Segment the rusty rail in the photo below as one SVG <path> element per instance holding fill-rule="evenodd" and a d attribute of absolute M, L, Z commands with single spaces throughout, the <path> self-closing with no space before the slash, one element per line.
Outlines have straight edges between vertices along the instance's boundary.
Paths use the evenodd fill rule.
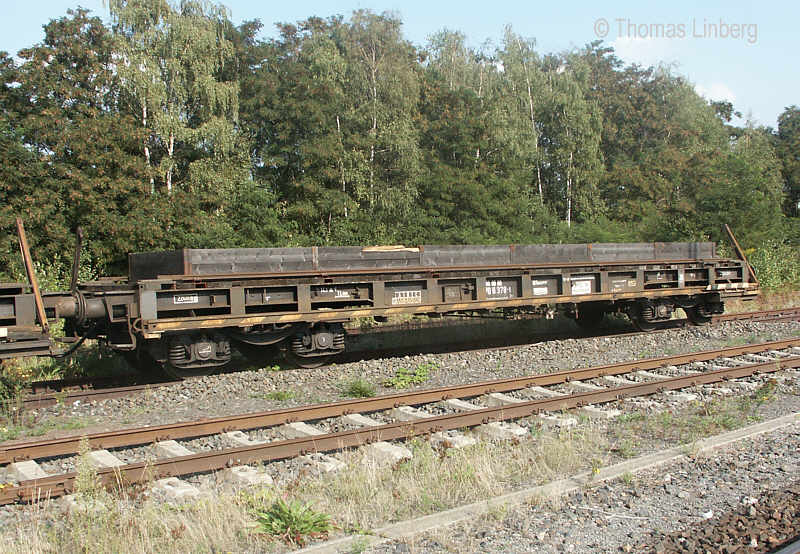
<path fill-rule="evenodd" d="M 633 371 L 654 369 L 668 365 L 676 365 L 713 360 L 720 357 L 741 355 L 800 346 L 799 338 L 653 358 L 523 377 L 509 378 L 372 397 L 225 417 L 201 419 L 201 420 L 91 434 L 85 437 L 75 436 L 49 440 L 22 442 L 0 445 L 0 463 L 50 456 L 74 454 L 78 452 L 81 440 L 85 438 L 92 449 L 113 448 L 138 445 L 164 440 L 184 439 L 236 430 L 242 430 L 279 425 L 296 421 L 308 421 L 340 416 L 350 413 L 378 411 L 402 405 L 417 405 L 455 398 L 467 398 L 493 392 L 505 392 L 535 386 L 544 386 L 628 373 Z"/>
<path fill-rule="evenodd" d="M 98 470 L 98 478 L 106 486 L 147 482 L 153 479 L 218 470 L 233 465 L 273 461 L 310 453 L 337 450 L 383 440 L 395 440 L 447 430 L 469 427 L 492 422 L 527 417 L 545 411 L 559 410 L 614 401 L 629 397 L 645 395 L 750 376 L 759 373 L 772 373 L 784 369 L 800 367 L 800 355 L 769 362 L 723 369 L 651 382 L 630 385 L 561 397 L 529 401 L 508 406 L 485 408 L 465 413 L 449 414 L 408 422 L 387 424 L 377 427 L 358 429 L 305 438 L 300 438 L 197 454 Z M 35 500 L 71 493 L 77 474 L 72 472 L 35 480 L 26 481 L 0 491 L 0 504 Z"/>

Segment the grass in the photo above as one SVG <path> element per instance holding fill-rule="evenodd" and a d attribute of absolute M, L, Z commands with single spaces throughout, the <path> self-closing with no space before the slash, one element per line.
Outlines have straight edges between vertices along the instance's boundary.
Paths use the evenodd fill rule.
<path fill-rule="evenodd" d="M 253 398 L 257 398 L 274 401 L 283 402 L 291 400 L 297 397 L 297 393 L 295 391 L 285 390 L 277 390 L 264 394 L 260 394 L 252 395 Z"/>
<path fill-rule="evenodd" d="M 642 436 L 657 438 L 668 444 L 689 444 L 700 438 L 732 430 L 759 421 L 758 408 L 775 398 L 776 382 L 769 381 L 748 396 L 729 397 L 702 403 L 694 403 L 683 412 L 665 411 L 654 414 L 635 413 L 621 415 L 610 431 L 616 445 L 615 450 L 620 456 L 627 458 L 637 454 L 637 444 Z"/>
<path fill-rule="evenodd" d="M 376 392 L 375 387 L 370 382 L 363 378 L 356 378 L 343 383 L 340 387 L 340 394 L 342 397 L 361 398 L 366 398 L 375 396 Z"/>
<path fill-rule="evenodd" d="M 800 291 L 793 290 L 771 291 L 767 290 L 762 292 L 756 299 L 748 301 L 744 301 L 736 299 L 727 300 L 725 304 L 726 313 L 738 313 L 754 311 L 777 309 L 795 307 L 800 306 Z"/>
<path fill-rule="evenodd" d="M 300 475 L 281 488 L 266 487 L 234 494 L 227 493 L 175 507 L 156 503 L 131 488 L 109 493 L 97 487 L 92 467 L 78 463 L 78 494 L 88 509 L 74 511 L 65 520 L 53 506 L 32 507 L 25 518 L 0 530 L 0 539 L 6 552 L 23 553 L 58 550 L 66 552 L 216 552 L 237 551 L 282 552 L 339 528 L 350 534 L 364 535 L 381 524 L 428 514 L 585 471 L 597 474 L 604 465 L 655 448 L 685 444 L 689 452 L 697 439 L 748 424 L 758 419 L 758 407 L 770 402 L 776 394 L 776 383 L 768 382 L 750 395 L 692 404 L 680 410 L 651 413 L 643 412 L 624 414 L 611 424 L 592 422 L 558 432 L 541 431 L 536 439 L 513 444 L 481 442 L 465 449 L 434 450 L 422 436 L 406 442 L 414 458 L 389 467 L 367 462 L 361 449 L 340 453 L 347 466 L 338 474 Z M 631 485 L 636 477 L 629 473 L 621 476 L 620 481 Z M 364 550 L 366 540 L 354 545 L 353 552 Z"/>
<path fill-rule="evenodd" d="M 413 385 L 425 383 L 430 377 L 430 373 L 438 368 L 437 364 L 433 363 L 422 363 L 412 370 L 405 368 L 401 368 L 397 370 L 394 377 L 386 380 L 383 384 L 385 387 L 398 389 L 407 388 Z"/>
<path fill-rule="evenodd" d="M 2 416 L 0 419 L 0 442 L 26 437 L 41 436 L 55 430 L 76 430 L 84 428 L 94 423 L 94 419 L 73 417 L 63 418 L 57 420 L 49 419 L 41 421 L 36 421 L 29 418 L 26 414 L 22 413 L 17 416 Z"/>
<path fill-rule="evenodd" d="M 309 538 L 317 538 L 326 537 L 333 528 L 331 517 L 327 514 L 315 511 L 310 504 L 294 500 L 286 500 L 280 497 L 265 509 L 255 511 L 256 520 L 258 524 L 258 530 L 270 536 L 275 537 L 291 545 L 303 546 Z"/>

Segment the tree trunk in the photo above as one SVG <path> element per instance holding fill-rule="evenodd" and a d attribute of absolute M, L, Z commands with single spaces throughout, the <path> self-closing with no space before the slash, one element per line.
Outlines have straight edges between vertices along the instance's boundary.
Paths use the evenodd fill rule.
<path fill-rule="evenodd" d="M 344 148 L 340 124 L 340 119 L 338 115 L 336 117 L 337 131 L 340 147 L 339 167 L 340 169 L 340 181 L 342 193 L 346 196 L 346 178 L 344 160 Z M 348 211 L 347 204 L 345 199 L 343 214 L 345 218 L 348 218 Z"/>
<path fill-rule="evenodd" d="M 569 159 L 569 164 L 567 170 L 567 183 L 566 196 L 567 203 L 566 218 L 566 222 L 569 229 L 571 226 L 572 196 L 572 174 L 571 170 L 572 166 L 573 154 L 574 153 L 570 152 Z"/>
<path fill-rule="evenodd" d="M 521 42 L 518 40 L 519 53 L 525 76 L 527 91 L 529 110 L 529 115 L 531 126 L 531 130 L 534 140 L 534 150 L 536 162 L 538 191 L 540 199 L 540 203 L 543 204 L 543 192 L 542 188 L 540 167 L 538 155 L 538 139 L 536 127 L 534 104 L 533 100 L 531 83 L 528 68 L 523 55 L 522 46 Z"/>
<path fill-rule="evenodd" d="M 167 191 L 171 196 L 172 188 L 172 175 L 173 169 L 171 163 L 166 174 L 166 183 Z M 171 162 L 173 161 L 174 145 L 174 134 L 170 131 L 168 151 L 168 156 Z"/>
<path fill-rule="evenodd" d="M 149 136 L 146 134 L 144 138 L 144 152 L 148 171 L 150 170 L 151 160 L 150 149 L 149 151 L 148 140 Z M 142 108 L 143 126 L 146 131 L 147 128 L 147 116 L 148 116 L 146 103 L 142 103 Z M 154 180 L 151 173 L 149 181 L 151 186 L 151 194 L 155 194 L 155 185 Z"/>
<path fill-rule="evenodd" d="M 372 54 L 371 80 L 372 88 L 372 127 L 371 131 L 372 137 L 372 142 L 370 146 L 370 178 L 370 210 L 374 212 L 374 160 L 377 137 L 377 67 L 376 52 L 373 47 Z"/>

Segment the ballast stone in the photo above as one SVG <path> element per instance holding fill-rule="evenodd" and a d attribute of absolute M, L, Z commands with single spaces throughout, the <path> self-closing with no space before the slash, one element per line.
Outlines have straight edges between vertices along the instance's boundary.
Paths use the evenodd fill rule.
<path fill-rule="evenodd" d="M 540 414 L 534 417 L 542 427 L 547 429 L 554 428 L 568 428 L 577 425 L 577 419 L 573 417 L 568 417 L 551 414 Z"/>
<path fill-rule="evenodd" d="M 64 496 L 61 500 L 61 504 L 64 510 L 69 514 L 98 514 L 108 509 L 105 503 L 95 498 L 88 497 L 84 495 L 71 494 Z"/>
<path fill-rule="evenodd" d="M 107 450 L 101 449 L 102 450 L 89 451 L 88 456 L 94 466 L 100 468 L 107 468 L 118 467 L 126 464 L 113 455 Z"/>
<path fill-rule="evenodd" d="M 176 477 L 170 477 L 155 481 L 151 489 L 152 492 L 162 496 L 169 501 L 180 502 L 194 500 L 201 496 L 201 491 L 192 485 Z"/>
<path fill-rule="evenodd" d="M 552 390 L 539 386 L 534 386 L 527 388 L 528 392 L 535 395 L 547 398 L 555 398 L 565 396 L 565 394 Z"/>
<path fill-rule="evenodd" d="M 589 405 L 577 409 L 577 412 L 582 415 L 591 419 L 608 420 L 618 417 L 622 412 L 616 409 L 604 409 Z"/>
<path fill-rule="evenodd" d="M 627 386 L 636 384 L 636 382 L 623 377 L 613 376 L 603 376 L 602 379 L 616 386 Z"/>
<path fill-rule="evenodd" d="M 457 399 L 448 399 L 443 402 L 445 406 L 458 412 L 465 412 L 478 410 L 482 409 L 482 407 L 472 403 L 463 400 Z"/>
<path fill-rule="evenodd" d="M 221 472 L 223 481 L 233 485 L 244 486 L 268 486 L 273 484 L 273 480 L 271 476 L 265 472 L 251 466 L 235 466 L 226 469 Z"/>
<path fill-rule="evenodd" d="M 185 447 L 173 440 L 168 440 L 166 441 L 162 441 L 155 443 L 155 448 L 156 452 L 159 456 L 169 458 L 187 456 L 194 454 L 194 453 Z"/>
<path fill-rule="evenodd" d="M 595 385 L 591 383 L 580 381 L 576 381 L 570 382 L 567 385 L 579 391 L 592 392 L 603 390 L 603 387 Z"/>
<path fill-rule="evenodd" d="M 227 432 L 222 435 L 232 443 L 240 447 L 255 446 L 266 443 L 266 441 L 259 441 L 250 439 L 248 435 L 241 431 L 234 431 L 230 432 Z"/>
<path fill-rule="evenodd" d="M 493 422 L 478 426 L 475 430 L 478 434 L 491 441 L 500 441 L 519 440 L 528 436 L 528 431 L 522 427 L 514 423 L 506 422 Z"/>
<path fill-rule="evenodd" d="M 25 481 L 45 478 L 49 476 L 39 465 L 35 460 L 24 460 L 26 461 L 15 462 L 8 465 L 8 472 L 11 477 L 15 478 L 19 481 Z"/>
<path fill-rule="evenodd" d="M 312 454 L 299 457 L 301 460 L 315 467 L 323 473 L 331 473 L 346 469 L 346 464 L 340 460 L 332 456 L 321 453 L 312 453 Z"/>
<path fill-rule="evenodd" d="M 437 432 L 432 434 L 430 438 L 431 445 L 437 449 L 444 449 L 451 448 L 460 449 L 475 445 L 477 443 L 476 439 L 454 430 L 450 430 L 451 431 Z"/>
<path fill-rule="evenodd" d="M 412 452 L 407 447 L 392 444 L 384 441 L 380 441 L 364 446 L 365 456 L 362 460 L 363 464 L 389 465 L 413 458 Z"/>
<path fill-rule="evenodd" d="M 280 433 L 289 439 L 302 438 L 324 435 L 324 431 L 303 422 L 292 422 L 284 425 L 279 429 Z"/>
<path fill-rule="evenodd" d="M 353 413 L 341 416 L 341 421 L 346 424 L 353 425 L 359 427 L 374 427 L 379 426 L 382 424 L 376 420 L 358 413 Z"/>
<path fill-rule="evenodd" d="M 408 422 L 433 417 L 433 415 L 420 409 L 409 406 L 400 406 L 393 409 L 390 415 L 395 419 L 402 422 Z"/>
<path fill-rule="evenodd" d="M 500 407 L 512 405 L 522 403 L 526 401 L 501 393 L 491 393 L 486 396 L 486 402 L 489 407 Z"/>

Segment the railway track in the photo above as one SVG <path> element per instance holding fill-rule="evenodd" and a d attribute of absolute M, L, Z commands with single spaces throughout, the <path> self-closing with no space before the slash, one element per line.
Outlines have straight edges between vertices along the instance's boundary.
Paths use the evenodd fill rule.
<path fill-rule="evenodd" d="M 124 397 L 156 388 L 178 384 L 182 381 L 171 380 L 163 381 L 150 379 L 139 382 L 130 382 L 122 384 L 120 378 L 85 378 L 36 382 L 31 385 L 20 400 L 18 408 L 25 410 L 36 409 L 63 403 L 83 402 Z M 712 323 L 734 321 L 779 321 L 800 319 L 800 308 L 785 308 L 780 309 L 714 316 Z M 380 357 L 409 354 L 408 349 L 381 349 L 368 352 L 354 352 L 338 357 L 336 362 L 361 359 L 365 356 Z M 458 349 L 487 349 L 486 345 L 473 342 L 467 343 L 454 343 L 439 345 L 436 351 L 452 351 Z M 404 324 L 382 326 L 368 332 L 381 333 L 407 331 L 411 329 L 424 329 L 424 326 L 411 326 Z M 607 333 L 591 333 L 586 336 L 617 336 L 642 333 L 641 331 L 631 330 L 622 332 L 614 331 Z M 665 330 L 691 325 L 686 319 L 674 319 Z M 570 338 L 562 333 L 537 335 L 537 338 Z M 519 344 L 496 344 L 490 348 L 511 348 Z M 367 334 L 361 330 L 352 330 L 353 334 L 359 335 Z"/>
<path fill-rule="evenodd" d="M 758 386 L 737 379 L 757 378 L 780 371 L 800 368 L 800 338 L 641 360 L 526 377 L 505 379 L 235 416 L 93 434 L 85 436 L 0 445 L 0 460 L 7 474 L 21 475 L 17 483 L 0 489 L 0 505 L 70 494 L 77 475 L 73 472 L 47 475 L 34 460 L 76 455 L 84 440 L 93 452 L 102 452 L 98 457 L 98 477 L 106 486 L 136 483 L 284 459 L 366 445 L 388 449 L 401 448 L 386 442 L 428 435 L 440 442 L 453 445 L 470 438 L 456 431 L 470 427 L 475 433 L 498 440 L 525 437 L 529 432 L 509 421 L 533 417 L 541 425 L 569 425 L 563 410 L 578 409 L 590 417 L 612 418 L 615 412 L 597 406 L 650 395 L 667 395 L 672 391 L 720 384 L 748 389 Z M 106 450 L 151 444 L 157 450 L 173 453 L 154 460 L 123 463 Z M 235 447 L 193 452 L 175 441 L 221 434 Z M 252 439 L 254 430 L 263 430 L 268 440 Z"/>

